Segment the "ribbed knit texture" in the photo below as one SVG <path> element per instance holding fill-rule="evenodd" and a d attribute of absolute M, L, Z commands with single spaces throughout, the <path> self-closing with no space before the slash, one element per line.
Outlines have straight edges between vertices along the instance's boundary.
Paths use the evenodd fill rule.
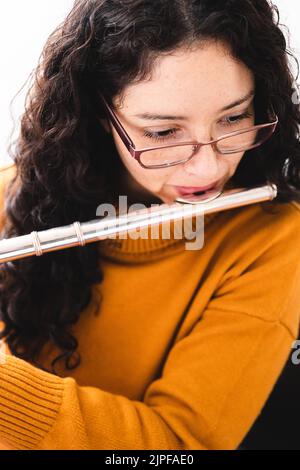
<path fill-rule="evenodd" d="M 4 436 L 8 444 L 12 444 L 15 449 L 30 449 L 35 447 L 43 437 L 46 434 L 50 431 L 57 418 L 62 400 L 63 394 L 63 384 L 61 379 L 36 368 L 23 361 L 11 356 L 7 356 L 0 367 L 0 394 L 1 398 L 0 405 L 0 434 Z"/>

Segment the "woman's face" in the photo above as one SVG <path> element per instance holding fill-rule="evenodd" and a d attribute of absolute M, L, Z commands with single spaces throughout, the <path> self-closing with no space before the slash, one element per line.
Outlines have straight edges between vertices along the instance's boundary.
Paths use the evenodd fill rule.
<path fill-rule="evenodd" d="M 255 81 L 252 73 L 244 64 L 233 60 L 225 46 L 219 43 L 210 42 L 194 50 L 178 49 L 171 55 L 161 57 L 156 63 L 151 80 L 129 85 L 122 93 L 122 100 L 117 97 L 114 101 L 115 110 L 118 117 L 137 148 L 151 147 L 170 144 L 170 137 L 176 143 L 193 141 L 206 142 L 225 134 L 255 125 L 253 104 Z M 207 186 L 219 180 L 221 187 L 231 178 L 245 152 L 227 155 L 217 154 L 210 145 L 201 147 L 191 160 L 168 168 L 160 169 L 144 169 L 129 153 L 111 123 L 109 127 L 114 139 L 117 150 L 124 165 L 123 171 L 124 183 L 123 189 L 132 194 L 141 202 L 153 196 L 168 204 L 172 203 L 179 195 L 178 190 L 175 186 L 192 186 L 196 187 Z M 237 118 L 246 113 L 245 117 Z M 242 100 L 240 104 L 233 104 Z M 148 116 L 139 116 L 147 113 Z"/>

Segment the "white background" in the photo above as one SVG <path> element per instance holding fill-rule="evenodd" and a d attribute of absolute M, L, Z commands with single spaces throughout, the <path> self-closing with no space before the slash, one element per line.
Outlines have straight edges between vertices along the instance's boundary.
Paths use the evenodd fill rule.
<path fill-rule="evenodd" d="M 8 144 L 17 136 L 19 129 L 19 119 L 23 111 L 25 96 L 28 89 L 28 78 L 36 66 L 43 47 L 49 35 L 68 13 L 73 5 L 73 0 L 6 0 L 1 2 L 1 14 L 2 22 L 0 32 L 1 72 L 0 103 L 1 124 L 0 143 L 0 165 L 6 164 L 11 161 L 7 152 Z M 290 48 L 297 56 L 300 62 L 300 31 L 299 27 L 300 11 L 300 0 L 272 0 L 279 8 L 281 18 L 280 22 L 287 26 L 291 33 Z M 12 135 L 14 118 L 16 126 Z"/>

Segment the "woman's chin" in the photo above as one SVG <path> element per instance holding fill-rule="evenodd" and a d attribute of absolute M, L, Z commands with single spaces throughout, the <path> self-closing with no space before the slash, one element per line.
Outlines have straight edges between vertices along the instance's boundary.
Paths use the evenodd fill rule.
<path fill-rule="evenodd" d="M 157 194 L 157 198 L 162 202 L 159 203 L 164 204 L 170 205 L 174 203 L 175 203 L 176 197 L 175 195 Z"/>

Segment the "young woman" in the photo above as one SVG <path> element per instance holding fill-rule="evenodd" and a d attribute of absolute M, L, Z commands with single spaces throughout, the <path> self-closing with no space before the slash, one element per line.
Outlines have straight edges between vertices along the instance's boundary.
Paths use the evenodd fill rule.
<path fill-rule="evenodd" d="M 77 0 L 70 14 L 47 40 L 28 100 L 14 154 L 14 164 L 1 172 L 2 237 L 7 238 L 94 219 L 100 203 L 117 203 L 119 195 L 127 195 L 129 203 L 169 203 L 185 194 L 181 187 L 200 188 L 251 187 L 269 182 L 277 185 L 279 195 L 275 200 L 205 215 L 205 243 L 200 250 L 185 250 L 185 238 L 176 239 L 172 230 L 170 238 L 118 238 L 1 264 L 0 299 L 3 348 L 0 369 L 0 442 L 5 449 L 237 449 L 264 406 L 290 354 L 298 333 L 300 310 L 300 180 L 299 113 L 285 38 L 279 27 L 278 10 L 265 0 L 221 1 L 202 0 L 150 1 L 136 0 Z M 135 149 L 169 147 L 142 153 L 139 160 L 129 152 L 128 138 Z M 190 142 L 208 145 L 170 146 Z"/>

